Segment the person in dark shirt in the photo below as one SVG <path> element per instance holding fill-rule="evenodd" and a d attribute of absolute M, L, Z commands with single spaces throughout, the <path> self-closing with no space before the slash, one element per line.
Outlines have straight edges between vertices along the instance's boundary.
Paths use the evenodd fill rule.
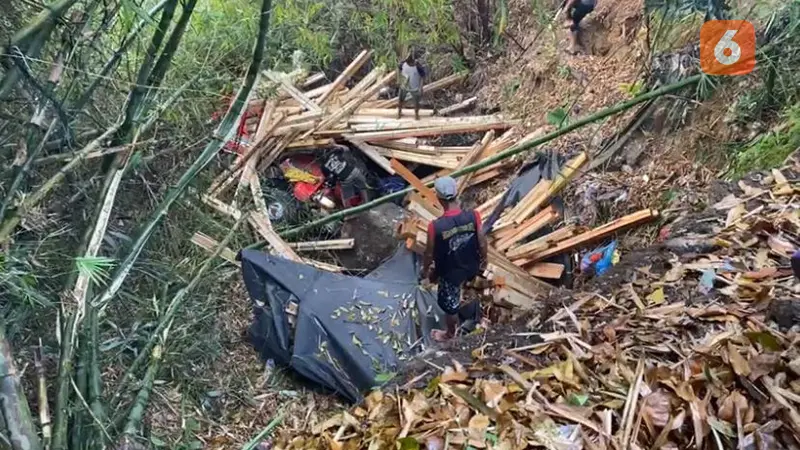
<path fill-rule="evenodd" d="M 445 313 L 446 330 L 432 330 L 433 340 L 443 341 L 452 338 L 455 334 L 458 324 L 458 313 L 461 302 L 462 287 L 464 283 L 471 280 L 485 270 L 487 262 L 487 240 L 481 229 L 481 219 L 479 213 L 474 210 L 461 211 L 457 201 L 457 182 L 451 177 L 443 177 L 436 180 L 434 186 L 437 195 L 445 210 L 442 216 L 429 223 L 427 243 L 423 263 L 422 276 L 438 284 L 438 304 Z"/>
<path fill-rule="evenodd" d="M 570 29 L 571 54 L 577 54 L 581 46 L 581 42 L 579 34 L 580 30 L 579 25 L 583 18 L 594 10 L 596 5 L 596 0 L 567 0 L 564 8 L 566 15 L 565 27 Z"/>
<path fill-rule="evenodd" d="M 356 162 L 350 151 L 347 147 L 340 145 L 336 145 L 334 150 L 329 152 L 322 166 L 322 171 L 325 176 L 325 185 L 332 188 L 338 183 L 340 184 L 341 198 L 339 199 L 344 208 L 355 206 L 368 201 L 368 184 L 364 173 Z"/>

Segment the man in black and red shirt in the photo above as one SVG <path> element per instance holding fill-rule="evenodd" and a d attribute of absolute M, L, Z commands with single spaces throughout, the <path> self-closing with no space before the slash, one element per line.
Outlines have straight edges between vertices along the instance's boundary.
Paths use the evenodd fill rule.
<path fill-rule="evenodd" d="M 487 240 L 481 229 L 481 219 L 479 213 L 473 210 L 461 211 L 457 201 L 457 182 L 451 177 L 443 177 L 436 180 L 434 186 L 437 195 L 445 210 L 442 216 L 429 223 L 427 244 L 423 263 L 422 274 L 432 282 L 438 282 L 438 304 L 446 315 L 447 330 L 433 330 L 431 338 L 441 341 L 452 338 L 455 334 L 458 324 L 458 313 L 461 300 L 462 285 L 485 270 L 487 261 Z"/>

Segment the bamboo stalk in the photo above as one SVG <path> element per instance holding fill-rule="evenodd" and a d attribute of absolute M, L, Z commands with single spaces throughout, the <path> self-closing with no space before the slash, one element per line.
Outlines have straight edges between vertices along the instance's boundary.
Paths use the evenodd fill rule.
<path fill-rule="evenodd" d="M 263 440 L 281 423 L 285 414 L 284 410 L 280 410 L 276 417 L 261 431 L 252 439 L 246 444 L 242 448 L 242 450 L 252 450 L 256 449 Z"/>
<path fill-rule="evenodd" d="M 339 250 L 353 249 L 355 243 L 355 239 L 351 238 L 349 239 L 338 239 L 317 241 L 297 242 L 293 242 L 287 243 L 290 247 L 298 251 L 316 251 Z"/>
<path fill-rule="evenodd" d="M 103 80 L 105 80 L 132 44 L 137 41 L 137 37 L 148 22 L 142 19 L 127 34 L 118 48 L 96 76 L 90 85 L 72 107 L 73 111 L 81 111 L 87 104 L 90 100 L 94 92 Z M 151 19 L 165 7 L 170 0 L 161 0 L 146 13 Z"/>
<path fill-rule="evenodd" d="M 38 382 L 37 387 L 39 414 L 39 420 L 42 436 L 42 442 L 45 449 L 49 448 L 52 437 L 52 429 L 50 417 L 47 390 L 47 383 L 45 370 L 42 361 L 42 343 L 40 338 L 39 343 L 34 352 L 34 363 Z"/>
<path fill-rule="evenodd" d="M 694 75 L 679 82 L 667 85 L 605 109 L 573 122 L 559 129 L 540 137 L 508 149 L 463 169 L 452 173 L 451 176 L 458 177 L 484 168 L 562 136 L 587 125 L 604 119 L 624 111 L 638 104 L 679 90 L 696 83 L 701 79 L 703 75 Z M 345 209 L 324 217 L 285 231 L 280 234 L 284 237 L 290 237 L 333 221 L 369 210 L 382 204 L 404 196 L 413 190 L 413 188 L 406 189 L 387 195 L 355 207 Z M 248 248 L 264 246 L 264 241 L 251 244 Z"/>
<path fill-rule="evenodd" d="M 19 374 L 17 370 L 11 346 L 6 337 L 4 324 L 0 321 L 0 396 L 3 400 L 0 404 L 0 415 L 4 420 L 5 428 L 13 450 L 42 450 L 42 444 L 33 426 L 33 421 L 29 407 L 20 383 Z"/>
<path fill-rule="evenodd" d="M 150 364 L 142 381 L 141 387 L 135 399 L 132 407 L 127 417 L 127 421 L 123 431 L 123 435 L 121 439 L 123 443 L 131 442 L 138 434 L 141 427 L 141 423 L 150 397 L 162 358 L 163 348 L 161 344 L 156 344 L 150 355 Z"/>
<path fill-rule="evenodd" d="M 194 290 L 204 279 L 206 272 L 211 268 L 217 257 L 221 255 L 227 247 L 227 245 L 236 234 L 240 225 L 247 220 L 249 213 L 245 213 L 233 226 L 222 242 L 218 243 L 212 253 L 201 266 L 187 286 L 181 289 L 174 295 L 155 328 L 134 360 L 118 383 L 116 390 L 112 398 L 112 408 L 116 408 L 127 385 L 133 378 L 138 370 L 143 366 L 147 359 L 155 350 L 158 339 L 163 335 L 172 321 L 188 294 Z"/>
<path fill-rule="evenodd" d="M 106 140 L 117 131 L 120 124 L 116 124 L 107 130 L 100 136 L 85 146 L 85 147 L 75 154 L 75 157 L 66 164 L 55 174 L 34 192 L 26 196 L 11 216 L 5 219 L 0 226 L 0 243 L 7 242 L 18 224 L 29 211 L 36 206 L 49 195 L 49 193 L 65 179 L 67 174 L 73 171 L 86 156 L 96 150 Z"/>
<path fill-rule="evenodd" d="M 258 36 L 254 48 L 252 60 L 245 77 L 243 84 L 236 97 L 217 129 L 217 139 L 212 140 L 204 149 L 192 165 L 187 169 L 151 215 L 148 221 L 140 230 L 133 242 L 128 253 L 118 266 L 107 287 L 95 300 L 95 304 L 100 305 L 103 309 L 117 293 L 139 255 L 162 218 L 166 215 L 170 208 L 197 175 L 217 154 L 227 139 L 223 139 L 233 133 L 243 114 L 248 98 L 258 76 L 258 71 L 264 56 L 264 49 L 267 37 L 272 1 L 268 0 L 263 0 Z"/>

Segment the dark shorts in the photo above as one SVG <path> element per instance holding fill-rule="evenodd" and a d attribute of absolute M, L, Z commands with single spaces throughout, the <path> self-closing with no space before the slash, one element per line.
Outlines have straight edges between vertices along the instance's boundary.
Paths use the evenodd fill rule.
<path fill-rule="evenodd" d="M 594 10 L 594 5 L 587 5 L 580 2 L 574 7 L 571 15 L 573 22 L 569 29 L 572 31 L 579 31 L 579 23 L 590 13 Z"/>
<path fill-rule="evenodd" d="M 401 103 L 405 100 L 407 95 L 410 96 L 414 104 L 419 104 L 421 100 L 421 92 L 418 90 L 414 91 L 410 90 L 400 89 L 399 98 Z"/>
<path fill-rule="evenodd" d="M 437 301 L 440 308 L 448 315 L 453 315 L 458 313 L 461 301 L 461 293 L 462 287 L 460 283 L 452 283 L 440 278 L 438 285 L 438 292 Z"/>

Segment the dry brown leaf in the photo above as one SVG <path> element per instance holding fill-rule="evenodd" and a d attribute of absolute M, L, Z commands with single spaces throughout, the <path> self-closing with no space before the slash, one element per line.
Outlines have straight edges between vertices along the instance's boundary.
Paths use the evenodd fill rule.
<path fill-rule="evenodd" d="M 747 361 L 741 355 L 736 347 L 732 343 L 728 342 L 727 348 L 729 361 L 734 371 L 737 375 L 744 376 L 748 376 L 751 372 L 750 366 Z"/>
<path fill-rule="evenodd" d="M 732 391 L 721 403 L 718 413 L 719 418 L 730 423 L 736 423 L 736 410 L 739 409 L 742 419 L 742 423 L 749 423 L 753 421 L 754 415 L 754 410 L 750 408 L 747 399 L 742 394 L 737 391 Z"/>
<path fill-rule="evenodd" d="M 505 385 L 496 381 L 487 381 L 482 383 L 482 388 L 483 400 L 489 408 L 494 408 L 498 406 L 500 401 L 508 391 Z"/>
<path fill-rule="evenodd" d="M 443 382 L 449 382 L 454 381 L 461 382 L 466 381 L 468 377 L 468 373 L 464 371 L 456 371 L 451 366 L 447 366 L 441 376 L 440 381 Z"/>
<path fill-rule="evenodd" d="M 772 373 L 780 362 L 780 355 L 773 352 L 759 354 L 748 361 L 748 364 L 751 369 L 751 372 L 748 377 L 751 381 L 755 381 L 765 375 Z"/>
<path fill-rule="evenodd" d="M 671 412 L 671 397 L 665 390 L 658 389 L 646 396 L 643 402 L 643 413 L 650 423 L 659 428 L 665 427 L 669 423 Z"/>
<path fill-rule="evenodd" d="M 746 210 L 744 203 L 739 203 L 728 211 L 725 224 L 727 228 L 738 220 L 745 214 Z"/>

